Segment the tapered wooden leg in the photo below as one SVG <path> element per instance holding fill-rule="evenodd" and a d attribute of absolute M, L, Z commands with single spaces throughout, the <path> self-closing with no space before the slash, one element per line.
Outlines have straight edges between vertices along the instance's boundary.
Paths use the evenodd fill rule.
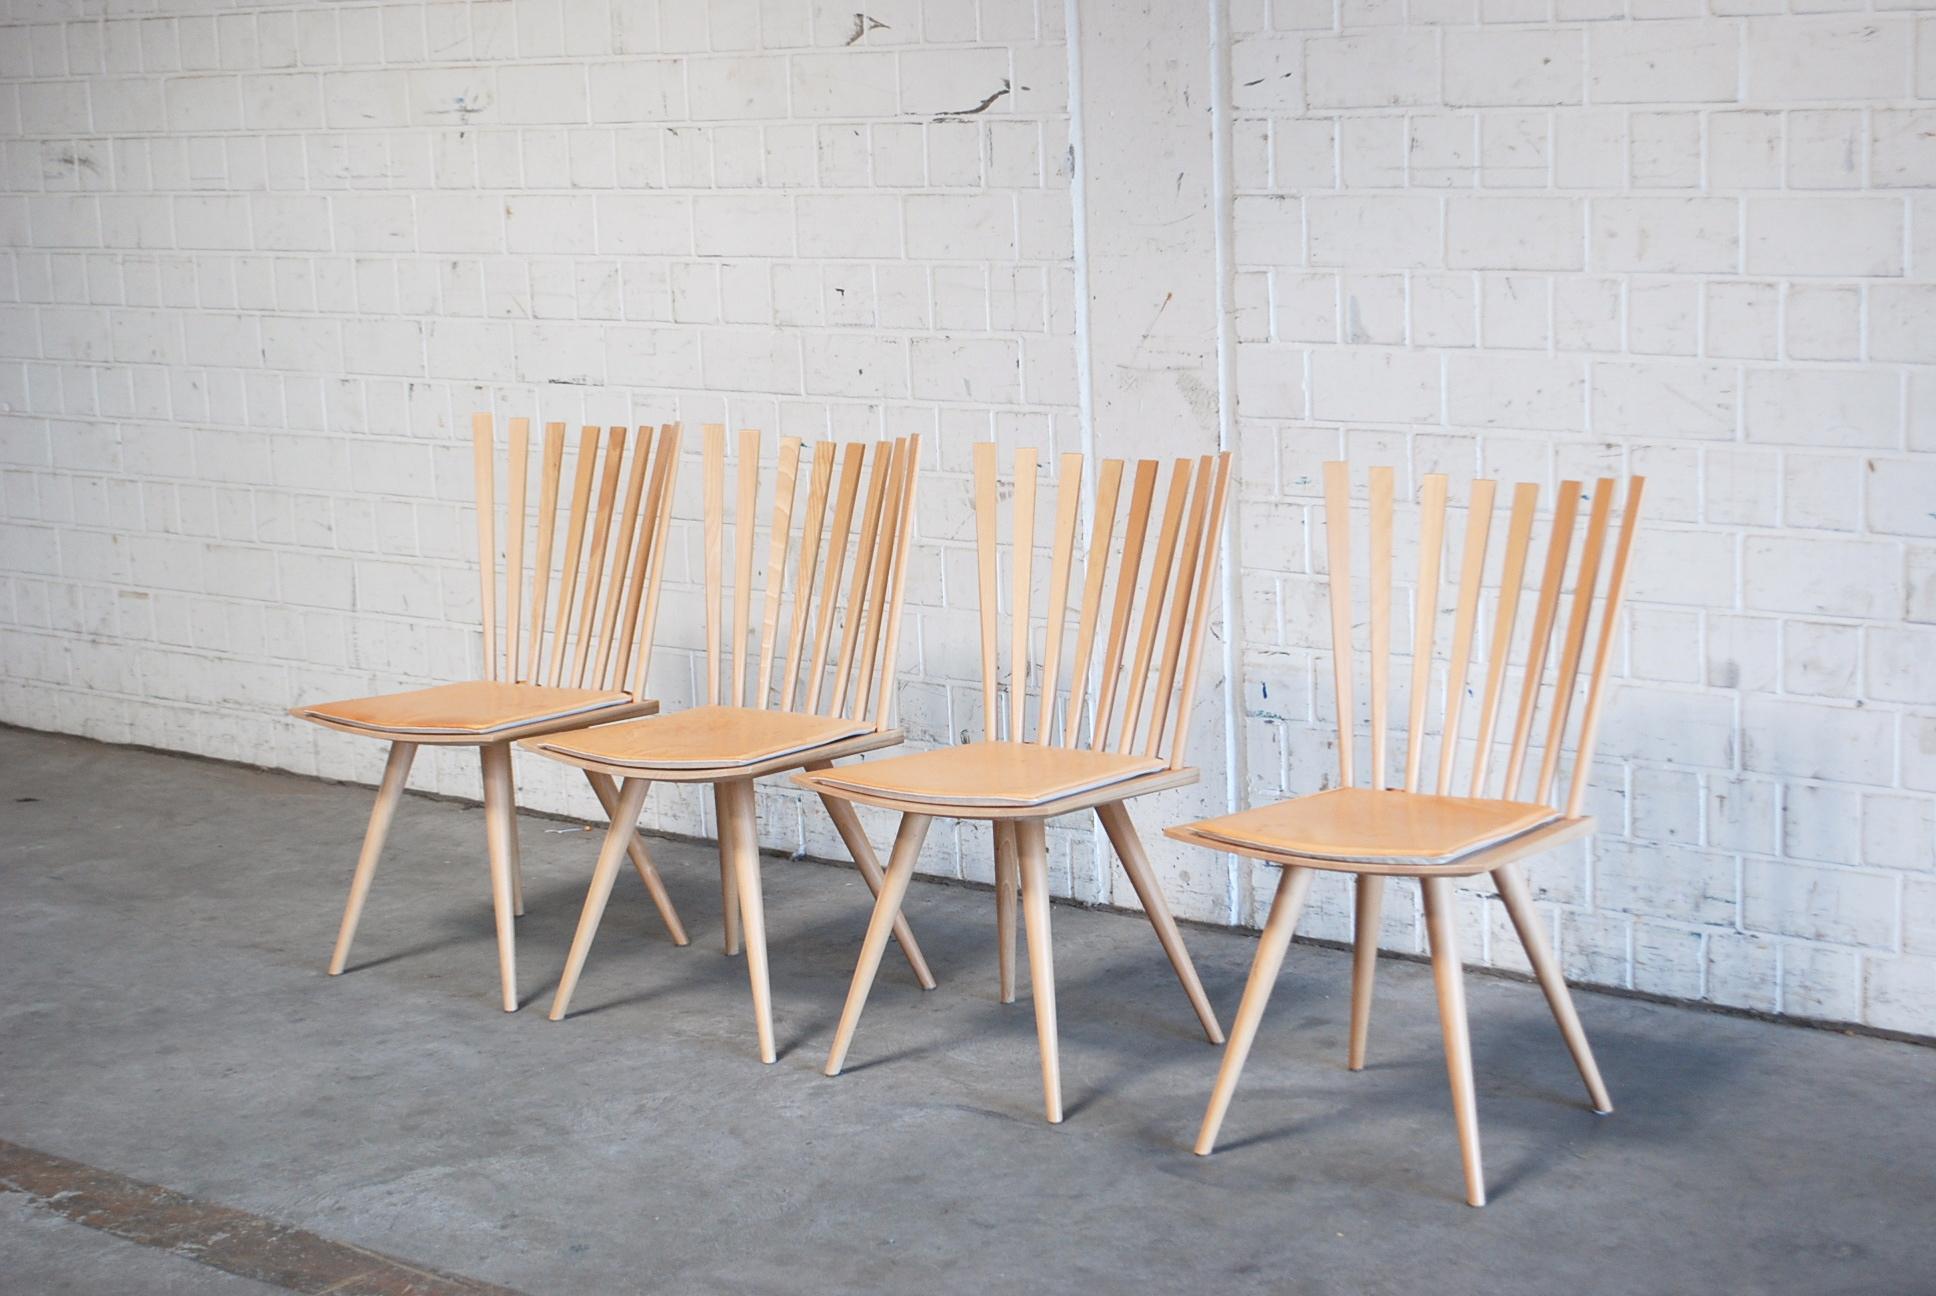
<path fill-rule="evenodd" d="M 1359 1071 L 1365 1067 L 1369 1024 L 1380 932 L 1385 877 L 1362 873 L 1356 880 L 1356 902 L 1348 1059 L 1348 1070 Z"/>
<path fill-rule="evenodd" d="M 822 795 L 821 800 L 873 896 L 879 897 L 884 874 L 852 804 L 840 798 Z M 923 989 L 935 989 L 936 982 L 904 916 L 897 913 L 894 920 L 893 935 Z"/>
<path fill-rule="evenodd" d="M 893 918 L 899 911 L 932 820 L 928 815 L 906 814 L 902 818 L 881 890 L 877 897 L 833 1043 L 823 1072 L 830 1077 L 839 1075 L 893 927 Z"/>
<path fill-rule="evenodd" d="M 730 829 L 726 821 L 716 816 L 721 850 L 720 863 L 723 921 L 723 951 L 729 957 L 739 955 L 741 948 L 741 917 L 736 875 L 729 854 L 725 849 Z M 715 784 L 716 811 L 719 803 Z"/>
<path fill-rule="evenodd" d="M 628 843 L 650 786 L 649 779 L 626 779 L 616 787 L 614 805 L 573 941 L 548 1016 L 551 1021 L 561 1020 L 565 1015 L 611 893 L 620 865 L 628 852 Z"/>
<path fill-rule="evenodd" d="M 352 880 L 352 884 L 328 968 L 329 976 L 340 975 L 344 970 L 348 954 L 384 843 L 416 752 L 416 743 L 392 743 Z"/>
<path fill-rule="evenodd" d="M 1536 974 L 1568 1048 L 1585 1083 L 1595 1112 L 1611 1114 L 1612 1103 L 1558 964 L 1547 941 L 1522 871 L 1516 862 L 1495 870 L 1492 876 Z"/>
<path fill-rule="evenodd" d="M 1468 1204 L 1483 1207 L 1486 1201 L 1478 1127 L 1463 976 L 1457 945 L 1452 880 L 1445 877 L 1421 878 L 1428 935 L 1456 1124 L 1458 1128 Z"/>
<path fill-rule="evenodd" d="M 722 850 L 729 854 L 743 931 L 748 974 L 751 987 L 759 1051 L 762 1062 L 770 1064 L 776 1060 L 763 908 L 754 789 L 750 779 L 715 784 L 716 807 L 721 823 L 731 822 L 730 837 L 722 836 Z"/>
<path fill-rule="evenodd" d="M 1015 830 L 1022 890 L 1022 904 L 1027 932 L 1027 948 L 1038 1035 L 1046 1117 L 1050 1123 L 1059 1123 L 1063 1120 L 1048 883 L 1045 826 L 1041 820 L 1017 820 Z"/>
<path fill-rule="evenodd" d="M 510 1013 L 518 1009 L 516 982 L 513 876 L 516 846 L 515 800 L 510 747 L 504 742 L 480 747 L 491 885 L 496 925 L 503 1010 Z"/>
<path fill-rule="evenodd" d="M 1014 823 L 997 819 L 993 824 L 995 855 L 995 872 L 999 1001 L 1006 1004 L 1015 1002 L 1015 956 L 1018 892 L 1020 881 Z"/>
<path fill-rule="evenodd" d="M 627 853 L 676 945 L 688 945 L 688 939 L 679 917 L 665 889 L 660 875 L 636 829 L 635 823 L 629 823 L 632 833 L 627 846 Z M 609 818 L 613 814 L 618 795 L 617 784 L 611 775 L 586 769 L 588 781 Z"/>
<path fill-rule="evenodd" d="M 1096 811 L 1118 856 L 1211 1044 L 1223 1044 L 1225 1038 L 1195 969 L 1125 804 L 1119 801 L 1097 806 Z"/>
<path fill-rule="evenodd" d="M 521 917 L 525 915 L 525 907 L 522 881 L 521 854 L 518 835 L 514 827 L 508 836 L 509 857 L 513 912 L 514 916 Z"/>
<path fill-rule="evenodd" d="M 1308 867 L 1289 867 L 1284 870 L 1260 942 L 1194 1149 L 1198 1156 L 1210 1155 L 1274 985 L 1277 980 L 1313 875 Z"/>

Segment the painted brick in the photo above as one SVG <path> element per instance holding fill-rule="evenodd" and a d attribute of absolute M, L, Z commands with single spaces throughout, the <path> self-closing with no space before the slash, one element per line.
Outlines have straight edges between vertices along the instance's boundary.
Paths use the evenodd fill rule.
<path fill-rule="evenodd" d="M 1758 197 L 1748 200 L 1745 268 L 1750 275 L 1894 276 L 1903 273 L 1904 208 L 1899 200 L 1884 198 L 1788 198 Z M 1824 237 L 1824 231 L 1833 229 L 1834 237 Z"/>
<path fill-rule="evenodd" d="M 1737 205 L 1731 200 L 1711 198 L 1607 198 L 1590 202 L 1589 233 L 1592 268 L 1604 272 L 1689 272 L 1732 273 L 1738 268 L 1739 249 Z"/>
<path fill-rule="evenodd" d="M 1738 35 L 1734 23 L 1690 19 L 1679 21 L 1614 23 L 1589 30 L 1587 93 L 1594 103 L 1723 102 L 1737 98 Z"/>

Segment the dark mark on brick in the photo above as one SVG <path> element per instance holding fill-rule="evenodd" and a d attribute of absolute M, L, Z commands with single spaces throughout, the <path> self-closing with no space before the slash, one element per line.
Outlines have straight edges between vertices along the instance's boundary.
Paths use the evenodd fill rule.
<path fill-rule="evenodd" d="M 975 106 L 967 109 L 940 112 L 933 120 L 937 122 L 949 119 L 979 114 L 988 110 L 996 101 L 1010 93 L 1011 85 L 1008 79 L 1004 78 L 1000 88 L 992 93 Z"/>

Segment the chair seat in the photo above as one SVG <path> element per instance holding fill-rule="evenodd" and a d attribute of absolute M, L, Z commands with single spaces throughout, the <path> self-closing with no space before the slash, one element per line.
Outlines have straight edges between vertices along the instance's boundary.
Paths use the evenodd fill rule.
<path fill-rule="evenodd" d="M 554 687 L 524 683 L 470 681 L 417 690 L 294 708 L 293 714 L 303 718 L 384 733 L 485 736 L 508 730 L 521 730 L 638 705 L 628 692 Z"/>
<path fill-rule="evenodd" d="M 1247 849 L 1347 863 L 1442 865 L 1517 836 L 1561 817 L 1552 807 L 1537 803 L 1454 797 L 1360 788 L 1339 788 L 1189 825 L 1186 830 L 1242 853 Z"/>
<path fill-rule="evenodd" d="M 1163 769 L 1164 762 L 1154 757 L 1019 743 L 985 741 L 836 767 L 812 775 L 814 786 L 836 792 L 842 790 L 910 802 L 967 806 L 1030 806 L 1044 804 Z"/>
<path fill-rule="evenodd" d="M 573 759 L 638 769 L 680 771 L 739 768 L 805 752 L 871 732 L 875 726 L 854 719 L 707 704 L 676 712 L 552 734 L 530 744 L 534 749 Z"/>

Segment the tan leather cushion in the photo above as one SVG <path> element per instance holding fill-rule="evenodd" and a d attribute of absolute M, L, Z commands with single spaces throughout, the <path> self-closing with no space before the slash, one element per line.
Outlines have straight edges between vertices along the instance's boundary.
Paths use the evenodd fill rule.
<path fill-rule="evenodd" d="M 382 732 L 441 734 L 483 734 L 568 718 L 632 703 L 630 693 L 484 681 L 470 681 L 411 691 L 299 707 L 294 714 Z"/>
<path fill-rule="evenodd" d="M 903 800 L 973 806 L 1043 804 L 1165 768 L 1163 761 L 1153 757 L 1005 742 L 980 742 L 840 766 L 816 774 L 817 781 L 864 793 Z"/>
<path fill-rule="evenodd" d="M 1520 834 L 1558 817 L 1558 812 L 1544 804 L 1419 794 L 1347 787 L 1281 802 L 1190 825 L 1196 832 L 1239 849 L 1251 847 L 1276 853 L 1363 863 L 1390 861 L 1443 863 Z"/>
<path fill-rule="evenodd" d="M 852 719 L 728 706 L 708 705 L 686 710 L 553 734 L 532 745 L 542 750 L 603 763 L 649 769 L 734 768 L 802 752 L 872 731 L 873 725 Z"/>

